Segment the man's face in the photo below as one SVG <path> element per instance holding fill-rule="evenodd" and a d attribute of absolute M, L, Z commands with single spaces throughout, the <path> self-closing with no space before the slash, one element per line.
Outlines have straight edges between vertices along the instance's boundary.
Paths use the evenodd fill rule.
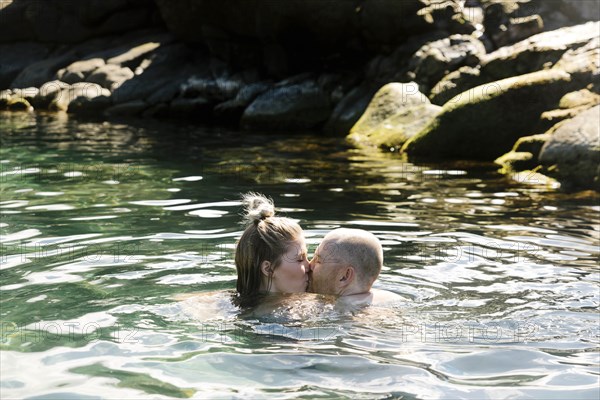
<path fill-rule="evenodd" d="M 336 243 L 324 240 L 318 247 L 310 264 L 311 275 L 309 289 L 310 292 L 322 294 L 330 294 L 337 295 L 340 291 L 339 283 L 340 275 L 343 271 L 345 264 L 338 253 Z"/>

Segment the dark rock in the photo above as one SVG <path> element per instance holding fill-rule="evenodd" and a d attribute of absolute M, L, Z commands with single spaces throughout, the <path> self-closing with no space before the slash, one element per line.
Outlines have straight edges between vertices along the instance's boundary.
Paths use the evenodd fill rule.
<path fill-rule="evenodd" d="M 416 134 L 434 118 L 439 112 L 442 107 L 431 105 L 426 96 L 419 92 L 418 87 L 415 82 L 409 83 L 391 83 L 381 88 L 373 98 L 363 115 L 350 131 L 348 138 L 352 143 L 358 146 L 392 147 L 397 148 L 410 138 Z"/>
<path fill-rule="evenodd" d="M 51 101 L 48 107 L 49 110 L 54 111 L 67 111 L 71 102 L 80 97 L 93 98 L 100 96 L 110 96 L 110 92 L 99 85 L 93 83 L 79 82 L 60 90 Z"/>
<path fill-rule="evenodd" d="M 34 87 L 38 87 L 53 79 L 58 70 L 76 61 L 77 57 L 74 51 L 69 51 L 66 53 L 57 55 L 31 64 L 21 71 L 11 84 L 11 88 Z"/>
<path fill-rule="evenodd" d="M 239 121 L 246 107 L 260 95 L 270 89 L 272 85 L 265 82 L 259 82 L 242 87 L 237 94 L 235 98 L 216 105 L 213 111 L 213 114 L 216 119 L 223 121 L 227 121 L 233 124 L 237 124 Z"/>
<path fill-rule="evenodd" d="M 148 106 L 143 100 L 133 100 L 133 101 L 121 103 L 108 108 L 104 112 L 105 115 L 110 117 L 117 116 L 133 116 L 141 114 Z"/>
<path fill-rule="evenodd" d="M 181 71 L 187 70 L 186 64 L 189 58 L 189 52 L 187 46 L 180 44 L 176 44 L 163 47 L 162 46 L 152 53 L 148 62 L 149 66 L 140 74 L 126 81 L 113 91 L 113 102 L 116 104 L 128 102 L 139 99 L 145 99 L 151 96 L 158 90 L 167 84 L 177 79 Z"/>
<path fill-rule="evenodd" d="M 328 134 L 335 135 L 347 135 L 366 109 L 369 103 L 375 94 L 380 89 L 380 85 L 375 84 L 363 83 L 363 84 L 351 90 L 336 106 L 324 127 L 324 131 Z"/>
<path fill-rule="evenodd" d="M 105 88 L 113 90 L 118 87 L 126 81 L 134 77 L 134 73 L 129 68 L 111 64 L 105 64 L 94 70 L 86 79 L 87 82 L 96 83 Z"/>
<path fill-rule="evenodd" d="M 555 108 L 564 94 L 578 89 L 568 73 L 557 70 L 547 70 L 515 77 L 479 86 L 454 98 L 443 106 L 441 113 L 425 128 L 405 144 L 403 148 L 410 156 L 449 157 L 492 160 L 509 151 L 512 146 L 519 137 L 532 132 L 542 112 Z"/>
<path fill-rule="evenodd" d="M 584 24 L 543 33 L 533 36 L 512 46 L 503 47 L 485 57 L 482 63 L 482 74 L 492 80 L 496 80 L 527 73 L 542 69 L 547 65 L 556 63 L 567 50 L 582 46 L 597 38 L 600 27 L 600 22 L 590 22 Z"/>
<path fill-rule="evenodd" d="M 31 111 L 34 109 L 33 108 L 28 101 L 22 98 L 10 98 L 7 103 L 6 105 L 6 109 L 10 111 Z"/>
<path fill-rule="evenodd" d="M 44 83 L 40 88 L 38 94 L 32 99 L 31 103 L 35 109 L 47 109 L 52 101 L 58 96 L 61 91 L 70 87 L 70 85 L 64 82 L 57 80 Z"/>
<path fill-rule="evenodd" d="M 213 1 L 175 0 L 156 0 L 163 18 L 170 30 L 187 41 L 204 43 L 212 52 L 232 65 L 248 66 L 257 63 L 279 76 L 323 66 L 322 61 L 336 54 L 351 54 L 366 58 L 377 52 L 390 49 L 406 41 L 409 36 L 439 29 L 442 25 L 464 27 L 470 24 L 453 19 L 454 15 L 461 15 L 460 7 L 452 5 L 452 11 L 442 10 L 434 5 L 431 11 L 436 16 L 427 21 L 424 13 L 417 12 L 431 1 L 407 0 L 374 0 L 358 3 L 346 0 L 329 1 L 311 0 L 287 0 L 283 2 L 268 0 L 240 1 L 233 0 Z"/>
<path fill-rule="evenodd" d="M 112 0 L 108 1 L 98 0 L 83 1 L 61 0 L 21 0 L 17 1 L 0 1 L 0 20 L 4 23 L 0 24 L 0 41 L 7 42 L 13 42 L 27 40 L 36 40 L 42 42 L 69 43 L 76 43 L 81 42 L 93 36 L 97 36 L 125 32 L 145 27 L 160 26 L 161 22 L 155 18 L 156 8 L 152 0 Z"/>
<path fill-rule="evenodd" d="M 85 96 L 78 97 L 68 104 L 67 112 L 70 113 L 82 115 L 101 115 L 103 111 L 110 107 L 112 103 L 111 97 L 104 94 L 96 97 L 83 97 Z"/>
<path fill-rule="evenodd" d="M 174 117 L 180 117 L 200 119 L 205 119 L 210 115 L 213 105 L 210 101 L 204 98 L 196 98 L 192 99 L 188 98 L 176 98 L 170 103 L 169 110 L 169 116 Z"/>
<path fill-rule="evenodd" d="M 487 81 L 481 77 L 480 68 L 474 68 L 465 66 L 460 68 L 457 70 L 450 73 L 437 83 L 431 91 L 429 98 L 433 104 L 442 105 L 454 97 L 467 90 L 480 85 Z"/>
<path fill-rule="evenodd" d="M 540 163 L 545 166 L 544 173 L 557 179 L 568 188 L 584 188 L 600 190 L 600 106 L 596 106 L 567 121 L 562 122 L 542 148 L 539 158 Z"/>
<path fill-rule="evenodd" d="M 331 112 L 331 106 L 329 98 L 314 82 L 310 81 L 300 84 L 274 88 L 264 93 L 254 100 L 243 113 L 241 121 L 242 127 L 246 129 L 283 130 L 297 130 L 314 128 L 327 120 Z"/>
<path fill-rule="evenodd" d="M 58 71 L 56 75 L 56 79 L 60 80 L 66 83 L 71 84 L 85 81 L 86 77 L 90 75 L 93 71 L 105 64 L 104 59 L 99 58 L 86 59 L 88 60 L 77 61 L 62 69 Z"/>
<path fill-rule="evenodd" d="M 513 147 L 511 151 L 507 153 L 495 160 L 495 163 L 503 166 L 502 173 L 510 173 L 518 171 L 535 170 L 539 164 L 538 158 L 543 145 L 550 139 L 551 135 L 549 134 L 538 134 L 519 138 Z"/>
<path fill-rule="evenodd" d="M 49 51 L 48 46 L 39 43 L 23 42 L 17 42 L 19 43 L 0 44 L 0 52 L 1 56 L 0 69 L 0 89 L 8 88 L 23 69 L 34 63 L 42 60 L 48 55 Z"/>
<path fill-rule="evenodd" d="M 15 99 L 22 99 L 27 100 L 30 104 L 32 103 L 34 98 L 39 94 L 40 90 L 38 88 L 32 87 L 28 87 L 30 88 L 18 89 L 13 89 L 12 92 L 12 98 Z"/>
<path fill-rule="evenodd" d="M 411 76 L 421 87 L 426 92 L 445 75 L 463 66 L 476 66 L 485 54 L 485 49 L 483 45 L 479 40 L 467 35 L 452 35 L 452 36 L 426 44 L 417 51 L 409 61 L 409 69 L 413 75 Z"/>

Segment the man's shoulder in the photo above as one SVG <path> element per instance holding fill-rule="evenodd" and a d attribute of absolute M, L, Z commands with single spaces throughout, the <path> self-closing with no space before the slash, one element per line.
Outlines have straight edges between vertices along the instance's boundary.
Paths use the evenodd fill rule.
<path fill-rule="evenodd" d="M 373 295 L 371 305 L 390 305 L 405 302 L 406 298 L 393 292 L 381 289 L 371 289 L 372 297 Z"/>

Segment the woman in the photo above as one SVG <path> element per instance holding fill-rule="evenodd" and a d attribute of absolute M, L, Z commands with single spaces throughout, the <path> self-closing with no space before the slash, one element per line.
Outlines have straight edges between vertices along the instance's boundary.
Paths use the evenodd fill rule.
<path fill-rule="evenodd" d="M 273 202 L 265 197 L 255 193 L 249 193 L 243 196 L 243 201 L 245 205 L 245 220 L 247 227 L 237 243 L 235 254 L 235 261 L 237 272 L 237 289 L 240 305 L 253 305 L 263 296 L 270 293 L 290 293 L 305 292 L 308 285 L 308 279 L 309 265 L 305 241 L 302 229 L 295 221 L 284 217 L 276 217 Z"/>

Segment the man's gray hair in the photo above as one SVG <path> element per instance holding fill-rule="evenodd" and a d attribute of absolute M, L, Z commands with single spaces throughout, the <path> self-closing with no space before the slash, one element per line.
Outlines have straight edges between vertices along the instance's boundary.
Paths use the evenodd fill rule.
<path fill-rule="evenodd" d="M 383 263 L 383 249 L 378 239 L 370 232 L 360 229 L 339 228 L 330 232 L 325 236 L 324 241 L 327 247 L 331 246 L 329 253 L 333 258 L 351 265 L 355 268 L 359 284 L 369 290 L 381 271 Z"/>

